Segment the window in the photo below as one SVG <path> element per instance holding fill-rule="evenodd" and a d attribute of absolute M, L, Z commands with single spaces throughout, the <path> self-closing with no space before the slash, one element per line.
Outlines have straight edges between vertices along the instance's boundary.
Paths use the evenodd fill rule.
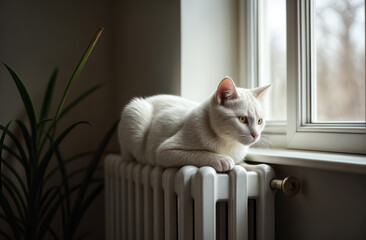
<path fill-rule="evenodd" d="M 265 111 L 267 114 L 267 119 L 277 123 L 286 121 L 286 110 L 287 106 L 286 91 L 286 0 L 269 0 L 264 3 L 261 10 L 263 14 L 259 16 L 259 27 L 263 27 L 263 31 L 259 31 L 259 39 L 260 43 L 259 54 L 260 63 L 259 74 L 259 86 L 263 86 L 272 83 L 270 94 L 265 105 Z"/>
<path fill-rule="evenodd" d="M 257 47 L 257 54 L 249 56 L 258 63 L 257 74 L 252 74 L 253 85 L 263 85 L 271 81 L 273 87 L 268 106 L 269 111 L 267 137 L 282 133 L 284 138 L 283 145 L 289 148 L 337 152 L 366 153 L 365 108 L 365 2 L 361 0 L 266 0 L 256 1 L 252 0 L 248 3 L 252 10 L 248 19 L 249 25 L 256 29 L 251 31 L 256 34 L 256 44 L 247 47 Z M 273 138 L 272 142 L 280 140 Z"/>
<path fill-rule="evenodd" d="M 314 60 L 315 66 L 313 84 L 314 85 L 312 101 L 311 105 L 313 106 L 311 121 L 316 123 L 327 122 L 365 122 L 365 17 L 364 0 L 349 0 L 345 1 L 331 0 L 324 0 L 320 1 L 315 1 L 313 5 L 313 22 Z"/>

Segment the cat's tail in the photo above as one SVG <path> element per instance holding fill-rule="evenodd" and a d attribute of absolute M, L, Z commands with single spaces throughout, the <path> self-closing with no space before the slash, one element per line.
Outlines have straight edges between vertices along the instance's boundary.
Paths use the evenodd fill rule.
<path fill-rule="evenodd" d="M 148 130 L 152 120 L 153 110 L 153 106 L 148 102 L 144 99 L 140 98 L 134 98 L 124 109 L 121 115 L 121 119 L 118 128 L 118 135 L 122 157 L 123 158 L 131 158 L 138 159 L 144 154 L 146 145 L 146 139 L 148 132 Z"/>

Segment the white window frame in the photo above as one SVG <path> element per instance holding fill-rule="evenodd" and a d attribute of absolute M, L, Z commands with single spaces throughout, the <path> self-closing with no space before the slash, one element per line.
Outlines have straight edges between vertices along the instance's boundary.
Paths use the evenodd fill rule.
<path fill-rule="evenodd" d="M 314 60 L 315 52 L 313 36 L 310 31 L 312 27 L 314 18 L 313 13 L 313 0 L 287 0 L 286 6 L 287 10 L 287 90 L 288 106 L 287 122 L 288 120 L 287 137 L 287 147 L 290 148 L 336 152 L 359 153 L 366 154 L 366 138 L 365 123 L 311 123 L 312 110 L 310 106 L 312 98 L 311 94 L 314 90 L 312 83 L 315 76 L 314 69 Z"/>
<path fill-rule="evenodd" d="M 313 0 L 287 0 L 286 4 L 287 32 L 287 122 L 275 121 L 267 121 L 266 129 L 263 134 L 270 139 L 272 146 L 293 149 L 347 153 L 366 154 L 366 128 L 365 123 L 311 123 L 312 109 L 309 107 L 313 97 L 310 93 L 315 89 L 311 83 L 314 78 L 314 67 L 312 59 L 314 55 L 313 40 L 313 36 L 309 30 L 313 23 Z M 261 40 L 261 33 L 260 29 L 264 21 L 263 15 L 260 14 L 263 8 L 265 0 L 250 0 L 245 2 L 243 10 L 246 14 L 244 21 L 246 36 L 244 40 L 245 44 L 244 51 L 245 69 L 243 77 L 247 79 L 247 87 L 251 88 L 258 85 L 258 81 L 261 77 L 261 58 L 264 58 L 260 48 Z"/>

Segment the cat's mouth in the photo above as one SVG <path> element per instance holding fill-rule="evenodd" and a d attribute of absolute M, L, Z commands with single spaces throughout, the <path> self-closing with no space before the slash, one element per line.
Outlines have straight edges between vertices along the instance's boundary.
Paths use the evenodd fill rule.
<path fill-rule="evenodd" d="M 258 142 L 258 141 L 260 137 L 258 136 L 256 137 L 250 136 L 248 137 L 242 138 L 240 142 L 244 145 L 249 146 L 257 142 Z"/>

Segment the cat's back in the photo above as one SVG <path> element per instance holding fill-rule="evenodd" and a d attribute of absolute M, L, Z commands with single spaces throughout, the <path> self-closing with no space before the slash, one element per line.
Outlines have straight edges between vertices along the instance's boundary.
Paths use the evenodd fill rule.
<path fill-rule="evenodd" d="M 167 137 L 177 131 L 180 127 L 185 117 L 191 110 L 195 108 L 198 104 L 194 102 L 178 96 L 170 95 L 157 95 L 145 98 L 133 98 L 130 103 L 126 105 L 122 112 L 121 118 L 118 131 L 120 144 L 122 151 L 130 152 L 135 159 L 139 160 L 143 158 L 144 152 L 152 147 L 153 148 Z"/>
<path fill-rule="evenodd" d="M 183 111 L 185 112 L 190 110 L 198 105 L 197 103 L 179 96 L 169 95 L 158 95 L 150 97 L 149 97 L 144 100 L 149 103 L 153 106 L 155 114 L 164 111 Z"/>

